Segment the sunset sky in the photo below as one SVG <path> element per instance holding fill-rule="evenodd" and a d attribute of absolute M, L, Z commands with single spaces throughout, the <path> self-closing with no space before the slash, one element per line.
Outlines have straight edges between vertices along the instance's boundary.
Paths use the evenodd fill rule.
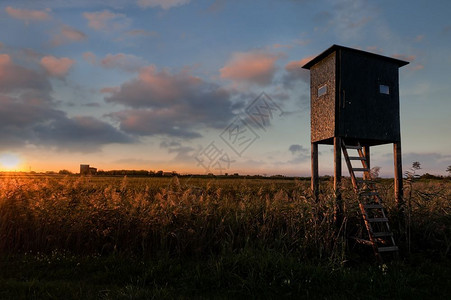
<path fill-rule="evenodd" d="M 310 174 L 309 72 L 300 68 L 304 63 L 333 44 L 356 48 L 409 61 L 409 65 L 400 69 L 401 130 L 404 171 L 411 167 L 413 161 L 420 161 L 423 173 L 445 175 L 446 166 L 451 165 L 451 17 L 451 1 L 373 1 L 353 0 L 341 1 L 285 0 L 236 1 L 214 0 L 73 0 L 1 0 L 0 6 L 0 170 L 45 171 L 66 169 L 78 172 L 81 162 L 102 169 L 136 169 L 204 173 L 277 174 L 305 176 Z M 381 167 L 382 176 L 393 176 L 392 145 L 372 147 L 372 165 Z M 320 174 L 332 174 L 333 159 L 330 146 L 320 146 Z M 270 105 L 272 115 L 262 123 L 251 117 L 257 103 Z M 233 128 L 243 128 L 247 132 L 239 136 L 230 135 Z"/>

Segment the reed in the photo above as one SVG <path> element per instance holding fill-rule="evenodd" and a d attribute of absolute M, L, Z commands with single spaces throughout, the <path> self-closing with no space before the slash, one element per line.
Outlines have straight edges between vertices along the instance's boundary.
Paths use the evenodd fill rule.
<path fill-rule="evenodd" d="M 333 207 L 334 202 L 332 188 L 329 182 L 322 183 L 322 191 L 318 202 L 314 201 L 307 181 L 226 179 L 220 180 L 213 179 L 73 177 L 66 176 L 36 177 L 1 177 L 0 182 L 0 253 L 22 253 L 31 252 L 50 253 L 56 249 L 82 255 L 119 253 L 129 255 L 152 257 L 164 255 L 179 257 L 197 257 L 235 253 L 245 249 L 269 250 L 292 254 L 305 259 L 327 259 L 333 261 L 344 261 L 348 245 L 343 236 L 361 231 L 361 220 L 350 184 L 344 179 L 344 197 L 346 205 L 345 220 L 338 230 L 334 223 Z M 410 192 L 412 235 L 412 251 L 429 251 L 442 256 L 450 255 L 450 183 L 445 181 L 438 183 L 414 182 Z M 395 211 L 391 182 L 382 180 L 381 187 L 385 195 L 389 214 Z M 405 238 L 402 230 L 397 230 L 402 245 Z"/>

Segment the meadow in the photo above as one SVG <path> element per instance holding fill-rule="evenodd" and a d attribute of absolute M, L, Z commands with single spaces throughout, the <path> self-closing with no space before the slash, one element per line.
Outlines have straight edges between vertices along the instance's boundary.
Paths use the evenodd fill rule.
<path fill-rule="evenodd" d="M 343 224 L 335 224 L 332 182 L 326 178 L 321 181 L 321 192 L 318 201 L 313 198 L 308 180 L 225 178 L 183 178 L 43 176 L 0 176 L 0 299 L 81 299 L 215 298 L 255 297 L 260 298 L 292 297 L 341 299 L 351 297 L 364 298 L 449 298 L 451 282 L 450 254 L 451 244 L 451 179 L 406 181 L 404 191 L 406 203 L 404 216 L 399 213 L 393 199 L 393 181 L 386 179 L 379 180 L 379 190 L 384 200 L 400 251 L 399 259 L 387 257 L 385 264 L 377 264 L 371 249 L 348 238 L 365 234 L 356 199 L 349 181 L 343 179 L 343 196 L 346 208 Z"/>

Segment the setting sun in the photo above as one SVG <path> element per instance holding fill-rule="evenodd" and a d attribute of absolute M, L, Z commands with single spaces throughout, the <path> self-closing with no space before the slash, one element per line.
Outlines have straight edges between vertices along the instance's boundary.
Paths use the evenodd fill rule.
<path fill-rule="evenodd" d="M 16 154 L 9 153 L 5 153 L 1 155 L 0 156 L 0 162 L 1 170 L 4 171 L 16 171 L 20 168 L 21 160 Z"/>

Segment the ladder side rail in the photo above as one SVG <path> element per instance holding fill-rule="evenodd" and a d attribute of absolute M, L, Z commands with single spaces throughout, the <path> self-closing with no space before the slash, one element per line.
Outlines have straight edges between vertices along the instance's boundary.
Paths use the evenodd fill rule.
<path fill-rule="evenodd" d="M 353 186 L 356 193 L 358 193 L 358 186 L 351 162 L 350 163 L 349 157 L 346 146 L 344 141 L 342 141 L 342 148 L 346 164 L 348 168 Z"/>

